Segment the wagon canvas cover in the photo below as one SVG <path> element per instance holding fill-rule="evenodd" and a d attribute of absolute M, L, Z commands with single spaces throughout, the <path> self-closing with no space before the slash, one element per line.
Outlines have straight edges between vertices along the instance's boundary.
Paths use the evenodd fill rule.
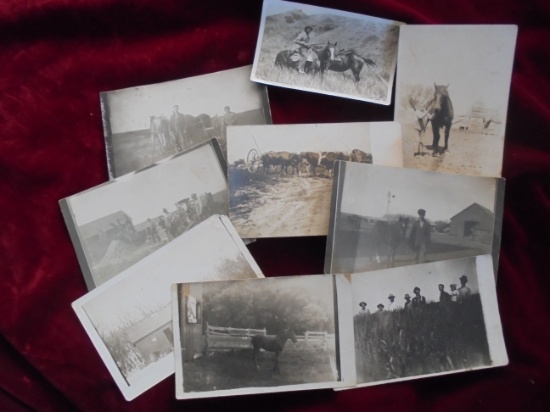
<path fill-rule="evenodd" d="M 228 135 L 228 177 L 230 197 L 229 217 L 241 236 L 247 238 L 306 236 L 325 236 L 328 232 L 330 198 L 334 166 L 336 159 L 344 159 L 355 162 L 402 167 L 401 127 L 397 122 L 357 123 L 296 124 L 292 125 L 236 126 L 230 129 Z"/>
<path fill-rule="evenodd" d="M 238 279 L 264 276 L 226 216 L 214 215 L 164 247 L 158 250 L 124 272 L 93 290 L 73 303 L 73 308 L 99 354 L 125 398 L 130 401 L 174 372 L 173 338 L 170 288 L 173 282 Z"/>

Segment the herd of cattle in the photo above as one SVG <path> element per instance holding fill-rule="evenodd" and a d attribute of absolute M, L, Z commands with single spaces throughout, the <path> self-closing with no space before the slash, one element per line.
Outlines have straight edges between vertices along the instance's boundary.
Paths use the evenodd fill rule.
<path fill-rule="evenodd" d="M 288 174 L 288 169 L 291 169 L 292 174 L 302 175 L 304 168 L 309 175 L 316 176 L 318 167 L 324 168 L 329 175 L 332 176 L 335 163 L 338 160 L 348 161 L 362 163 L 372 163 L 372 155 L 358 149 L 354 149 L 350 152 L 309 152 L 293 153 L 284 151 L 278 152 L 269 151 L 261 156 L 261 161 L 265 174 L 280 169 L 280 173 Z"/>

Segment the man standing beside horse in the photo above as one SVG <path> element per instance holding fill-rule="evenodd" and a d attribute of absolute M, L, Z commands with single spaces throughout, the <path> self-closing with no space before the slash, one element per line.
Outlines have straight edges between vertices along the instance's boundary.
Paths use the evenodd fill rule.
<path fill-rule="evenodd" d="M 429 223 L 425 219 L 426 210 L 420 209 L 417 211 L 419 218 L 413 222 L 409 240 L 409 246 L 415 253 L 415 263 L 424 263 L 427 249 L 431 241 L 431 228 Z"/>

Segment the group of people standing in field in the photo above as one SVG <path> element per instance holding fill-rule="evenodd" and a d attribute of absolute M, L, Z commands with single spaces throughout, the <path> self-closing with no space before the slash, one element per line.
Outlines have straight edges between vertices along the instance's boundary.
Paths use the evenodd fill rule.
<path fill-rule="evenodd" d="M 408 292 L 404 296 L 405 303 L 402 306 L 395 302 L 395 296 L 391 292 L 388 297 L 389 302 L 387 306 L 380 302 L 377 306 L 377 312 L 391 311 L 400 309 L 411 310 L 415 310 L 419 309 L 426 304 L 426 298 L 421 294 L 421 290 L 418 286 L 413 289 L 413 298 Z M 464 275 L 459 278 L 461 285 L 458 289 L 455 283 L 450 285 L 450 293 L 445 290 L 445 286 L 439 283 L 438 288 L 440 293 L 439 298 L 439 302 L 443 305 L 449 305 L 457 303 L 469 298 L 472 294 L 471 290 L 467 285 L 468 279 L 466 275 Z M 359 303 L 362 312 L 367 312 L 367 303 L 363 301 Z"/>

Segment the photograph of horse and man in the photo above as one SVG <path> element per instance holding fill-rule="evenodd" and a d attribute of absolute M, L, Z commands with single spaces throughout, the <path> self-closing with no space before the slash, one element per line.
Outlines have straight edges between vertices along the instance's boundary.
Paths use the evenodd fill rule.
<path fill-rule="evenodd" d="M 419 169 L 483 176 L 501 176 L 507 113 L 512 69 L 517 31 L 517 25 L 450 25 L 410 26 L 402 25 L 400 31 L 394 119 L 403 125 L 404 166 Z"/>
<path fill-rule="evenodd" d="M 341 386 L 339 361 L 336 354 L 338 338 L 335 303 L 336 296 L 334 278 L 326 275 L 309 275 L 266 278 L 255 280 L 180 284 L 177 289 L 178 317 L 175 321 L 176 359 L 176 383 L 178 398 L 209 397 L 215 391 L 216 396 L 243 393 L 248 393 L 303 389 Z"/>
<path fill-rule="evenodd" d="M 379 18 L 302 4 L 276 0 L 265 0 L 263 8 L 260 30 L 251 79 L 257 82 L 345 97 L 386 105 L 390 104 L 397 54 L 397 47 L 400 23 Z"/>
<path fill-rule="evenodd" d="M 112 178 L 140 169 L 213 138 L 218 139 L 223 155 L 226 153 L 227 128 L 236 125 L 271 124 L 271 116 L 267 96 L 266 87 L 250 81 L 251 66 L 244 66 L 239 68 L 161 83 L 101 93 L 101 97 L 109 171 Z"/>
<path fill-rule="evenodd" d="M 497 267 L 502 215 L 498 200 L 503 194 L 504 182 L 501 178 L 478 177 L 344 162 L 340 162 L 335 170 L 336 199 L 335 212 L 330 223 L 325 266 L 325 273 L 354 273 L 492 253 Z"/>

